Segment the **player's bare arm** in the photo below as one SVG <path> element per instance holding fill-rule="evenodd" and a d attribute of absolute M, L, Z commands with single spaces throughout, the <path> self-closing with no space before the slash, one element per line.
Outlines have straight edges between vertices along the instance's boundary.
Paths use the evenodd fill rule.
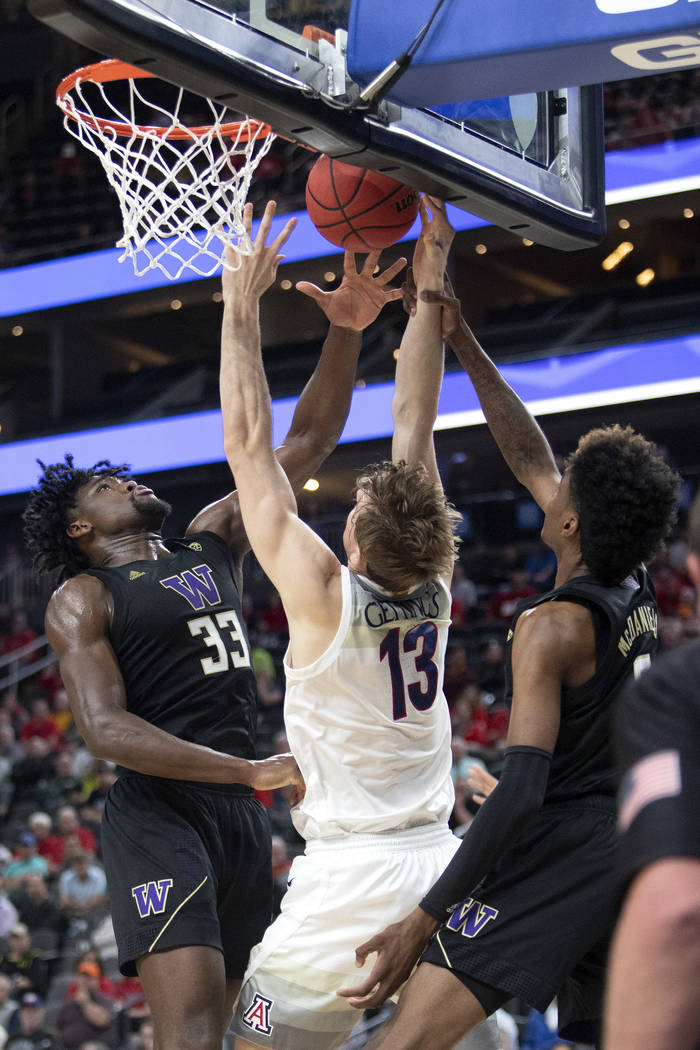
<path fill-rule="evenodd" d="M 374 952 L 378 955 L 369 977 L 358 986 L 338 991 L 359 1009 L 375 1008 L 392 995 L 409 976 L 427 943 L 452 906 L 467 897 L 528 819 L 541 808 L 551 757 L 558 736 L 562 685 L 576 682 L 590 671 L 589 656 L 594 660 L 593 626 L 587 613 L 591 634 L 585 635 L 578 605 L 554 602 L 541 605 L 519 618 L 513 645 L 513 701 L 503 776 L 477 813 L 468 835 L 449 866 L 423 901 L 402 921 L 392 925 L 356 949 L 358 965 Z"/>
<path fill-rule="evenodd" d="M 299 665 L 312 661 L 326 648 L 339 620 L 341 605 L 340 563 L 333 553 L 298 516 L 295 495 L 273 451 L 271 399 L 262 363 L 259 324 L 259 300 L 273 281 L 280 258 L 279 251 L 294 227 L 293 219 L 269 246 L 266 242 L 275 206 L 267 205 L 251 255 L 240 258 L 238 269 L 225 272 L 223 285 L 225 306 L 222 340 L 220 385 L 226 455 L 237 485 L 243 521 L 252 547 L 263 569 L 280 593 L 289 621 L 294 660 Z M 245 221 L 251 223 L 252 209 L 246 206 Z M 299 563 L 304 566 L 303 587 L 299 578 Z M 303 642 L 294 629 L 303 626 Z"/>
<path fill-rule="evenodd" d="M 440 308 L 421 300 L 408 320 L 399 351 L 392 408 L 394 427 L 392 458 L 394 462 L 422 463 L 436 483 L 440 482 L 435 455 L 433 433 L 443 375 L 444 355 L 440 322 Z M 454 235 L 441 202 L 423 197 L 420 204 L 421 232 L 414 254 L 412 273 L 420 290 L 438 290 L 442 288 L 446 263 Z"/>
<path fill-rule="evenodd" d="M 505 381 L 496 367 L 481 347 L 462 316 L 460 302 L 453 294 L 450 287 L 443 294 L 424 290 L 419 297 L 428 302 L 442 304 L 443 335 L 472 381 L 491 432 L 502 454 L 516 478 L 526 487 L 541 508 L 545 509 L 555 494 L 561 478 L 549 444 L 539 426 L 519 397 Z"/>
<path fill-rule="evenodd" d="M 46 611 L 46 630 L 49 642 L 56 653 L 77 728 L 93 756 L 156 777 L 217 783 L 239 783 L 261 789 L 292 785 L 303 794 L 303 782 L 292 755 L 277 756 L 279 760 L 249 761 L 227 755 L 173 736 L 127 710 L 124 683 L 114 652 L 108 638 L 109 614 L 109 595 L 101 582 L 92 576 L 79 575 L 64 583 L 52 596 Z"/>
<path fill-rule="evenodd" d="M 299 398 L 288 433 L 275 455 L 286 473 L 294 493 L 298 492 L 334 449 L 345 425 L 351 401 L 363 332 L 375 319 L 386 304 L 401 297 L 401 290 L 391 287 L 390 283 L 406 265 L 406 258 L 399 258 L 385 270 L 375 274 L 380 252 L 368 253 L 358 273 L 356 257 L 352 252 L 345 252 L 343 278 L 338 288 L 327 292 L 308 282 L 299 282 L 296 286 L 298 291 L 314 300 L 327 316 L 330 326 L 317 366 Z M 203 509 L 189 526 L 187 533 L 208 530 L 222 536 L 237 555 L 242 556 L 250 547 L 242 522 L 237 492 L 233 493 Z"/>

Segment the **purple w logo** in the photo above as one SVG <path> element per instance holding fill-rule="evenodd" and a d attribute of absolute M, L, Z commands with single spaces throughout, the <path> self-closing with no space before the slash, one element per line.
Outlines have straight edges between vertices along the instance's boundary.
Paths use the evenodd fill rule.
<path fill-rule="evenodd" d="M 191 570 L 186 570 L 179 574 L 159 581 L 163 587 L 174 591 L 189 602 L 194 610 L 202 610 L 206 603 L 211 606 L 219 604 L 221 600 L 217 587 L 212 578 L 212 571 L 208 565 L 202 564 Z"/>
<path fill-rule="evenodd" d="M 140 917 L 145 918 L 151 914 L 163 914 L 166 908 L 169 891 L 173 884 L 173 879 L 162 879 L 157 881 L 152 881 L 132 888 L 132 895 L 135 900 Z"/>
<path fill-rule="evenodd" d="M 499 914 L 498 910 L 483 904 L 473 898 L 469 898 L 455 909 L 446 925 L 449 929 L 470 938 L 475 937 L 487 924 Z"/>

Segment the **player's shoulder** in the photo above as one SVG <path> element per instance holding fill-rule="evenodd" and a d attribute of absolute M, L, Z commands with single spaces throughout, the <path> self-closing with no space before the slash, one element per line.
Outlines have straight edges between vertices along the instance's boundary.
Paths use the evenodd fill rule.
<path fill-rule="evenodd" d="M 63 582 L 53 593 L 47 605 L 45 617 L 47 630 L 59 630 L 72 624 L 100 617 L 106 611 L 108 595 L 107 589 L 102 581 L 96 577 L 87 573 L 81 573 Z"/>
<path fill-rule="evenodd" d="M 579 638 L 583 626 L 592 624 L 590 610 L 579 602 L 562 599 L 543 602 L 525 610 L 518 619 L 516 627 L 516 637 L 526 637 L 530 640 L 538 640 L 554 642 L 559 640 L 563 642 Z"/>

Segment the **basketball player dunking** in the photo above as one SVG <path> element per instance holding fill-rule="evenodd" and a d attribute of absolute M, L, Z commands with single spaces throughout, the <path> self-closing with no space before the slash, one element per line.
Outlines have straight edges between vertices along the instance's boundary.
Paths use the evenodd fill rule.
<path fill-rule="evenodd" d="M 328 1050 L 341 1046 L 358 1017 L 335 992 L 355 972 L 353 947 L 361 930 L 371 931 L 387 915 L 399 918 L 416 902 L 459 845 L 446 824 L 453 804 L 449 714 L 441 687 L 451 599 L 448 587 L 455 555 L 455 512 L 446 502 L 438 474 L 432 436 L 443 370 L 440 309 L 422 302 L 409 321 L 397 359 L 392 462 L 376 466 L 358 479 L 356 500 L 343 535 L 348 567 L 299 519 L 293 493 L 272 452 L 270 400 L 261 359 L 258 317 L 259 299 L 275 278 L 279 240 L 267 248 L 262 224 L 253 255 L 243 259 L 239 270 L 224 276 L 224 297 L 232 307 L 222 335 L 221 389 L 227 455 L 237 483 L 245 527 L 258 560 L 279 591 L 289 620 L 290 644 L 285 659 L 287 683 L 285 718 L 289 740 L 306 782 L 306 798 L 293 812 L 294 824 L 306 840 L 306 853 L 294 861 L 281 913 L 252 954 L 233 1023 L 238 1049 L 263 1046 L 283 1050 Z M 447 253 L 453 232 L 436 202 L 431 221 L 424 206 L 414 266 L 419 288 L 441 288 Z"/>
<path fill-rule="evenodd" d="M 65 463 L 47 467 L 24 512 L 26 540 L 38 570 L 58 570 L 66 581 L 52 596 L 46 614 L 47 635 L 57 654 L 76 724 L 93 755 L 119 763 L 121 775 L 107 797 L 102 828 L 102 844 L 122 973 L 140 976 L 152 1013 L 158 1050 L 219 1050 L 251 946 L 259 940 L 271 917 L 272 895 L 269 824 L 252 790 L 292 784 L 302 792 L 302 781 L 291 755 L 254 762 L 255 682 L 241 608 L 241 562 L 248 547 L 235 492 L 201 510 L 182 539 L 164 541 L 160 531 L 170 507 L 121 468 L 103 461 L 80 471 L 68 456 Z M 347 256 L 343 284 L 325 296 L 306 285 L 333 321 L 314 375 L 300 398 L 289 433 L 275 460 L 298 490 L 335 445 L 347 416 L 363 329 L 399 291 L 386 287 L 405 259 L 374 279 L 375 254 L 357 275 L 352 256 Z"/>
<path fill-rule="evenodd" d="M 341 993 L 359 1008 L 377 1005 L 408 977 L 419 954 L 433 936 L 389 1023 L 369 1045 L 374 1050 L 446 1050 L 463 1034 L 514 996 L 543 1011 L 558 993 L 561 1031 L 570 1038 L 594 1041 L 600 1017 L 606 949 L 614 918 L 615 768 L 611 737 L 613 703 L 625 681 L 648 663 L 656 644 L 657 618 L 654 591 L 642 563 L 653 554 L 673 522 L 677 479 L 653 446 L 630 430 L 615 426 L 590 432 L 581 439 L 561 477 L 541 429 L 472 336 L 453 297 L 423 291 L 423 300 L 442 307 L 443 333 L 472 379 L 490 428 L 510 468 L 545 512 L 542 538 L 558 557 L 554 590 L 521 603 L 508 636 L 506 673 L 512 707 L 504 768 L 498 784 L 484 802 L 460 848 L 442 876 L 405 920 L 388 928 L 357 949 L 362 963 L 370 952 L 379 952 L 368 980 Z"/>

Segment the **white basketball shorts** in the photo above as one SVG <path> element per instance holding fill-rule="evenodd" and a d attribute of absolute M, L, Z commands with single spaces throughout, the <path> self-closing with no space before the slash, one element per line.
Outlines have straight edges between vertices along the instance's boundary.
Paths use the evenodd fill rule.
<path fill-rule="evenodd" d="M 349 835 L 339 839 L 310 842 L 304 854 L 293 861 L 280 916 L 268 928 L 261 943 L 253 948 L 232 1024 L 232 1031 L 256 1045 L 282 1050 L 333 1050 L 342 1044 L 362 1015 L 336 994 L 338 988 L 354 986 L 368 975 L 376 956 L 371 955 L 361 970 L 355 966 L 355 948 L 393 922 L 405 917 L 417 904 L 448 864 L 461 841 L 442 823 L 407 830 L 391 835 Z"/>

